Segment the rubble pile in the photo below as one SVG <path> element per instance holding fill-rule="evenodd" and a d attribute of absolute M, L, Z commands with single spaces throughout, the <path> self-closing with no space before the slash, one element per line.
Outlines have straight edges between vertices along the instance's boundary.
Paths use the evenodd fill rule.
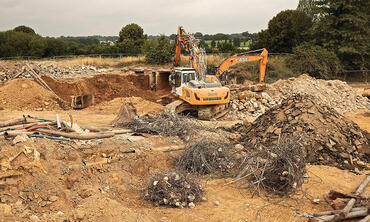
<path fill-rule="evenodd" d="M 263 147 L 267 147 L 278 143 L 280 138 L 285 137 L 303 135 L 306 139 L 304 145 L 307 153 L 306 162 L 314 164 L 332 165 L 344 169 L 367 168 L 366 164 L 370 161 L 370 134 L 366 131 L 362 130 L 357 124 L 347 119 L 335 110 L 319 101 L 316 97 L 305 95 L 296 94 L 282 101 L 280 105 L 275 106 L 262 115 L 253 123 L 239 129 L 242 133 L 241 143 L 248 149 L 257 149 Z"/>
<path fill-rule="evenodd" d="M 41 61 L 39 62 L 32 61 L 27 63 L 23 62 L 16 62 L 12 64 L 0 65 L 0 81 L 7 81 L 11 79 L 15 78 L 19 76 L 32 79 L 26 64 L 30 64 L 31 67 L 40 75 L 47 75 L 52 77 L 56 79 L 65 78 L 72 78 L 77 76 L 84 77 L 88 77 L 94 74 L 98 74 L 112 72 L 114 71 L 114 68 L 98 68 L 94 66 L 75 64 L 64 65 L 62 64 L 46 62 Z"/>
<path fill-rule="evenodd" d="M 274 105 L 278 104 L 270 95 L 265 92 L 260 92 L 244 91 L 235 94 L 230 102 L 231 106 L 231 111 L 227 115 L 229 118 L 238 119 L 256 118 L 264 113 Z"/>
<path fill-rule="evenodd" d="M 341 113 L 345 113 L 365 108 L 370 106 L 369 100 L 354 89 L 345 82 L 338 80 L 319 80 L 304 74 L 296 78 L 291 78 L 287 80 L 280 80 L 270 85 L 249 85 L 245 86 L 241 85 L 230 85 L 229 88 L 230 88 L 232 97 L 230 103 L 231 107 L 230 112 L 226 115 L 225 119 L 242 119 L 257 118 L 272 107 L 282 103 L 280 102 L 294 94 L 304 94 L 311 95 L 323 103 Z"/>
<path fill-rule="evenodd" d="M 192 177 L 188 174 L 184 174 L 179 172 L 168 172 L 154 175 L 150 181 L 144 195 L 145 199 L 152 202 L 156 205 L 162 205 L 181 208 L 187 207 L 191 208 L 195 208 L 195 203 L 201 201 L 203 190 L 202 186 L 196 179 Z"/>
<path fill-rule="evenodd" d="M 306 74 L 304 74 L 296 78 L 291 78 L 287 80 L 280 80 L 269 86 L 267 91 L 276 101 L 280 101 L 292 95 L 292 94 L 301 93 L 311 95 L 323 103 L 341 113 L 349 112 L 364 108 L 369 104 L 369 100 L 360 93 L 354 89 L 345 82 L 338 80 L 322 80 L 313 78 Z"/>

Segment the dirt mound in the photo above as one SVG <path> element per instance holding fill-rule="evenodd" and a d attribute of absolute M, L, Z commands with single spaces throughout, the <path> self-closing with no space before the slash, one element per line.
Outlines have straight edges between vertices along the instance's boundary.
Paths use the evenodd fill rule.
<path fill-rule="evenodd" d="M 242 137 L 241 141 L 247 148 L 254 148 L 267 147 L 273 144 L 277 144 L 280 138 L 287 136 L 296 136 L 301 135 L 305 137 L 305 146 L 307 154 L 306 161 L 310 163 L 317 164 L 331 165 L 346 169 L 365 168 L 370 159 L 370 134 L 364 130 L 360 129 L 358 125 L 347 119 L 336 111 L 312 96 L 297 94 L 287 99 L 283 100 L 281 104 L 274 107 L 258 118 L 254 123 L 247 126 Z"/>
<path fill-rule="evenodd" d="M 137 96 L 151 101 L 155 101 L 160 98 L 158 95 L 149 89 L 149 83 L 148 76 L 142 75 L 128 75 L 106 74 L 98 75 L 91 78 L 83 79 L 79 79 L 71 81 L 63 80 L 56 80 L 48 76 L 42 76 L 43 80 L 55 91 L 57 95 L 67 102 L 71 101 L 71 96 L 82 94 L 94 94 L 95 98 L 95 103 L 100 103 L 104 101 L 108 101 L 118 97 L 126 97 Z"/>
<path fill-rule="evenodd" d="M 359 109 L 365 108 L 369 102 L 369 100 L 354 89 L 345 82 L 338 80 L 321 80 L 313 78 L 305 74 L 304 74 L 296 78 L 291 78 L 288 80 L 280 80 L 269 86 L 268 94 L 277 100 L 281 100 L 290 96 L 296 93 L 302 93 L 313 96 L 323 103 L 341 113 L 345 113 Z"/>
<path fill-rule="evenodd" d="M 26 109 L 44 109 L 51 110 L 60 109 L 55 96 L 49 91 L 45 89 L 35 82 L 35 81 L 27 79 L 15 79 L 4 84 L 0 89 L 0 106 L 1 108 L 21 110 Z"/>

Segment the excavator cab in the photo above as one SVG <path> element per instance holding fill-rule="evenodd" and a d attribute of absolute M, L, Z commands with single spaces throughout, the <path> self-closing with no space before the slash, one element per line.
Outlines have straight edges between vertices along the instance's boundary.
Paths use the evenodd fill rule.
<path fill-rule="evenodd" d="M 170 79 L 169 80 L 173 87 L 172 88 L 172 92 L 180 96 L 182 95 L 182 86 L 187 85 L 192 81 L 197 81 L 196 73 L 195 69 L 191 68 L 180 67 L 176 67 L 172 75 L 169 76 Z"/>

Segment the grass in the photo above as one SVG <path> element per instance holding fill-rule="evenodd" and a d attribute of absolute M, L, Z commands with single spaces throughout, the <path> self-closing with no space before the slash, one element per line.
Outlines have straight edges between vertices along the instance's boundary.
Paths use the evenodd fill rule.
<path fill-rule="evenodd" d="M 229 56 L 226 54 L 213 54 L 211 55 L 207 55 L 206 61 L 207 59 L 207 65 L 214 66 L 218 67 L 224 59 L 225 59 Z M 181 60 L 181 66 L 188 66 L 190 63 L 189 56 L 187 56 L 181 55 L 180 62 Z"/>
<path fill-rule="evenodd" d="M 143 63 L 145 58 L 144 56 L 126 56 L 128 57 L 116 58 L 110 58 L 90 57 L 86 57 L 67 59 L 63 59 L 63 62 L 68 65 L 84 65 L 88 66 L 107 67 L 120 67 L 137 63 Z"/>

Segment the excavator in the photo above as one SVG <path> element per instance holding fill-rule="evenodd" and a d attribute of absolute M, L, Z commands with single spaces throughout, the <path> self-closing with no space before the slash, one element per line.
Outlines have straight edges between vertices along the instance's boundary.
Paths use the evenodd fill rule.
<path fill-rule="evenodd" d="M 260 67 L 260 82 L 263 82 L 267 63 L 267 50 L 263 49 L 261 55 L 257 56 L 249 56 L 245 54 L 238 54 L 230 57 L 221 63 L 216 72 L 216 75 L 207 75 L 206 54 L 204 49 L 200 47 L 200 42 L 193 35 L 186 32 L 182 26 L 179 26 L 177 32 L 175 58 L 174 61 L 174 70 L 169 79 L 170 83 L 172 86 L 172 91 L 178 99 L 166 106 L 166 111 L 174 113 L 180 113 L 186 111 L 195 112 L 198 119 L 207 120 L 216 119 L 225 115 L 228 111 L 229 102 L 231 97 L 229 88 L 222 86 L 219 78 L 223 75 L 228 68 L 230 66 L 238 63 L 250 61 L 259 61 Z M 180 63 L 180 57 L 182 48 L 189 53 L 191 67 L 179 67 Z"/>

